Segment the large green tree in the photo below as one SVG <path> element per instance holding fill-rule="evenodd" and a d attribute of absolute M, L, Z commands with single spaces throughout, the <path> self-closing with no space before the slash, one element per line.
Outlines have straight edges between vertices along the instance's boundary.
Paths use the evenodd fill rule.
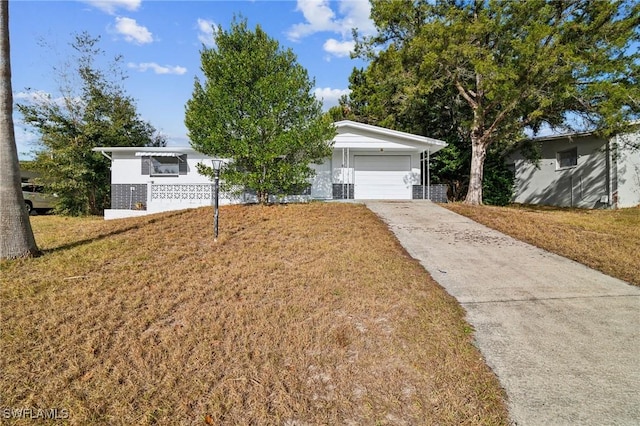
<path fill-rule="evenodd" d="M 402 60 L 402 53 L 391 48 L 374 57 L 366 69 L 354 69 L 349 79 L 350 94 L 341 98 L 339 106 L 331 108 L 329 112 L 334 120 L 348 119 L 444 140 L 449 144 L 430 159 L 432 183 L 442 183 L 448 186 L 450 199 L 457 201 L 463 199 L 468 189 L 471 153 L 469 136 L 463 125 L 472 115 L 472 111 L 456 91 L 448 86 L 429 91 L 420 91 L 418 66 Z M 503 205 L 510 202 L 513 191 L 513 174 L 507 167 L 503 158 L 505 152 L 502 144 L 493 144 L 488 151 L 483 184 L 485 203 Z"/>
<path fill-rule="evenodd" d="M 20 173 L 14 129 L 13 116 L 13 101 L 11 77 L 9 29 L 9 10 L 7 1 L 1 1 L 0 6 L 0 259 L 9 259 L 36 255 L 38 251 L 22 195 Z"/>
<path fill-rule="evenodd" d="M 271 195 L 295 194 L 306 188 L 313 173 L 309 163 L 320 163 L 332 153 L 330 142 L 335 134 L 330 118 L 322 114 L 321 104 L 312 94 L 313 82 L 290 49 L 283 50 L 277 41 L 271 38 L 258 25 L 254 31 L 247 28 L 247 22 L 234 20 L 228 32 L 219 27 L 215 32 L 216 47 L 201 49 L 201 59 L 204 82 L 196 79 L 192 98 L 187 103 L 185 120 L 192 146 L 198 151 L 214 156 L 232 159 L 223 172 L 225 188 L 256 191 L 260 203 L 267 203 Z M 201 167 L 202 172 L 211 174 L 211 168 Z"/>
<path fill-rule="evenodd" d="M 40 143 L 36 152 L 35 165 L 47 190 L 58 195 L 56 210 L 60 213 L 73 215 L 100 214 L 109 205 L 110 187 L 109 162 L 98 153 L 92 152 L 92 148 L 100 146 L 165 146 L 164 137 L 158 134 L 152 125 L 140 118 L 133 99 L 127 95 L 122 84 L 124 76 L 121 70 L 121 57 L 116 57 L 104 70 L 99 64 L 106 54 L 99 46 L 99 39 L 85 32 L 75 36 L 71 46 L 75 54 L 70 60 L 71 65 L 61 68 L 57 76 L 61 98 L 55 99 L 32 89 L 32 101 L 18 105 L 24 121 L 40 135 Z"/>
<path fill-rule="evenodd" d="M 482 186 L 485 162 L 490 147 L 494 144 L 516 142 L 527 128 L 535 133 L 544 127 L 607 132 L 622 131 L 640 113 L 639 56 L 637 45 L 639 41 L 640 4 L 636 1 L 566 0 L 528 0 L 516 1 L 480 0 L 372 0 L 372 17 L 378 29 L 377 35 L 360 40 L 357 54 L 372 59 L 392 53 L 408 78 L 398 82 L 402 87 L 397 96 L 398 102 L 416 104 L 422 97 L 436 93 L 448 96 L 448 106 L 462 100 L 470 111 L 469 117 L 461 122 L 471 146 L 469 186 L 465 202 L 480 205 L 483 201 Z"/>

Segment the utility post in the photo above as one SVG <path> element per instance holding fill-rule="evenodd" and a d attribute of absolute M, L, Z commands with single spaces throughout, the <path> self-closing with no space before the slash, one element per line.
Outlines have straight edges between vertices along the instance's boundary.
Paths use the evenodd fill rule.
<path fill-rule="evenodd" d="M 212 163 L 214 170 L 214 242 L 216 242 L 218 237 L 219 210 L 219 183 L 220 171 L 222 164 L 223 160 L 219 159 L 213 159 Z"/>

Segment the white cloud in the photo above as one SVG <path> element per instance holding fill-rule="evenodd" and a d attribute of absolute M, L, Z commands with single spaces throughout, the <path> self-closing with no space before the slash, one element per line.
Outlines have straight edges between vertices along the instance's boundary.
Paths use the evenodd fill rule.
<path fill-rule="evenodd" d="M 297 6 L 296 10 L 302 12 L 306 22 L 295 24 L 291 27 L 287 34 L 290 40 L 297 41 L 306 36 L 321 32 L 332 32 L 341 34 L 343 38 L 347 38 L 351 36 L 352 29 L 357 28 L 359 32 L 365 35 L 369 35 L 375 33 L 375 27 L 370 17 L 371 6 L 368 0 L 338 0 L 338 14 L 332 9 L 328 0 L 297 0 Z"/>
<path fill-rule="evenodd" d="M 326 52 L 338 57 L 348 57 L 355 47 L 355 41 L 343 41 L 341 42 L 332 38 L 330 38 L 324 43 L 323 48 Z"/>
<path fill-rule="evenodd" d="M 134 11 L 138 9 L 141 4 L 141 0 L 83 0 L 83 2 L 91 5 L 109 14 L 115 14 L 117 10 L 121 8 L 130 11 Z"/>
<path fill-rule="evenodd" d="M 350 33 L 352 28 L 357 28 L 359 32 L 364 35 L 371 35 L 375 33 L 376 29 L 374 24 L 370 17 L 371 7 L 369 0 L 342 0 L 339 4 L 339 11 L 344 17 L 341 21 L 342 28 Z"/>
<path fill-rule="evenodd" d="M 197 23 L 197 27 L 199 31 L 198 38 L 204 45 L 208 47 L 212 47 L 215 45 L 214 32 L 213 26 L 216 24 L 212 21 L 198 18 Z"/>
<path fill-rule="evenodd" d="M 350 89 L 333 89 L 328 87 L 326 88 L 314 88 L 314 96 L 319 100 L 323 102 L 323 109 L 328 110 L 330 107 L 338 105 L 338 101 L 343 95 L 347 95 L 351 92 Z"/>
<path fill-rule="evenodd" d="M 54 104 L 64 108 L 66 101 L 63 96 L 55 98 L 49 93 L 44 91 L 38 90 L 29 90 L 31 91 L 13 93 L 13 97 L 14 101 L 24 104 L 33 104 L 37 105 L 48 104 Z M 73 103 L 80 103 L 83 101 L 78 97 L 70 98 Z"/>
<path fill-rule="evenodd" d="M 135 19 L 124 17 L 116 17 L 115 20 L 117 33 L 123 35 L 126 41 L 138 44 L 144 44 L 153 42 L 153 35 L 147 28 L 138 24 Z"/>
<path fill-rule="evenodd" d="M 335 14 L 330 7 L 328 0 L 298 0 L 296 10 L 302 12 L 306 22 L 293 25 L 288 33 L 289 38 L 296 41 L 304 37 L 318 32 L 329 31 L 339 31 L 339 25 L 335 19 Z"/>
<path fill-rule="evenodd" d="M 338 0 L 337 11 L 332 10 L 329 0 L 297 0 L 297 6 L 296 10 L 301 12 L 305 18 L 305 22 L 293 25 L 286 34 L 291 41 L 298 41 L 307 36 L 321 32 L 329 32 L 341 35 L 341 41 L 332 38 L 327 40 L 324 45 L 324 51 L 338 57 L 345 57 L 354 48 L 355 44 L 352 40 L 352 29 L 357 28 L 360 34 L 369 35 L 375 33 L 375 27 L 370 17 L 371 6 L 368 0 Z"/>
<path fill-rule="evenodd" d="M 51 101 L 51 96 L 48 92 L 37 90 L 33 90 L 35 91 L 21 92 L 15 93 L 13 96 L 14 100 L 17 101 L 27 103 L 38 103 L 47 102 Z"/>
<path fill-rule="evenodd" d="M 169 74 L 182 75 L 187 72 L 187 68 L 179 66 L 170 66 L 168 65 L 162 66 L 154 62 L 147 63 L 141 63 L 137 64 L 133 63 L 128 63 L 128 67 L 137 70 L 141 72 L 145 72 L 151 69 L 157 74 Z"/>

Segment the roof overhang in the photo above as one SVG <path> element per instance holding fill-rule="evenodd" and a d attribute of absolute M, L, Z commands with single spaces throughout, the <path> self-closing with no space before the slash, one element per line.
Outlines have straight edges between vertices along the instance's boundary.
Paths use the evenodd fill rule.
<path fill-rule="evenodd" d="M 138 157 L 148 156 L 159 157 L 178 157 L 182 155 L 184 155 L 183 154 L 176 152 L 159 152 L 151 151 L 153 152 L 143 151 L 137 151 L 139 152 L 135 152 L 135 156 Z"/>
<path fill-rule="evenodd" d="M 448 145 L 445 141 L 380 127 L 347 120 L 334 123 L 337 133 L 333 140 L 335 149 L 347 148 L 352 149 L 375 149 L 399 151 L 430 151 L 432 154 Z"/>
<path fill-rule="evenodd" d="M 173 146 L 175 147 L 97 147 L 92 149 L 92 151 L 97 152 L 124 153 L 134 153 L 135 156 L 177 156 L 185 154 L 189 154 L 197 152 L 193 148 L 189 147 Z"/>
<path fill-rule="evenodd" d="M 348 120 L 344 120 L 334 123 L 337 133 L 333 140 L 333 149 L 347 148 L 357 150 L 370 150 L 422 152 L 424 151 L 437 152 L 448 144 L 441 140 L 356 122 Z M 156 156 L 175 157 L 185 154 L 192 155 L 198 153 L 192 147 L 174 146 L 172 147 L 96 147 L 91 150 L 95 152 L 100 152 L 108 158 L 107 153 L 134 155 L 138 157 L 147 156 Z"/>
<path fill-rule="evenodd" d="M 528 139 L 524 139 L 526 140 L 536 142 L 541 142 L 559 140 L 570 140 L 587 137 L 594 136 L 596 132 L 590 131 L 580 132 L 547 135 L 542 136 L 538 136 Z"/>

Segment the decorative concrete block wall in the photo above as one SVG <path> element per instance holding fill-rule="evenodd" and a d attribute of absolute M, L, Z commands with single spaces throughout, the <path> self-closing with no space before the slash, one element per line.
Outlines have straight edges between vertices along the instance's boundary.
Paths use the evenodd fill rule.
<path fill-rule="evenodd" d="M 136 209 L 136 203 L 142 203 L 146 210 L 147 196 L 147 184 L 111 184 L 111 209 Z"/>
<path fill-rule="evenodd" d="M 354 184 L 345 184 L 337 183 L 339 184 L 333 183 L 333 199 L 354 199 Z"/>
<path fill-rule="evenodd" d="M 439 184 L 435 185 L 431 185 L 428 192 L 426 187 L 423 193 L 423 185 L 413 185 L 413 199 L 420 199 L 427 198 L 430 194 L 430 200 L 434 202 L 443 203 L 448 202 L 447 193 L 448 186 L 444 184 Z"/>

